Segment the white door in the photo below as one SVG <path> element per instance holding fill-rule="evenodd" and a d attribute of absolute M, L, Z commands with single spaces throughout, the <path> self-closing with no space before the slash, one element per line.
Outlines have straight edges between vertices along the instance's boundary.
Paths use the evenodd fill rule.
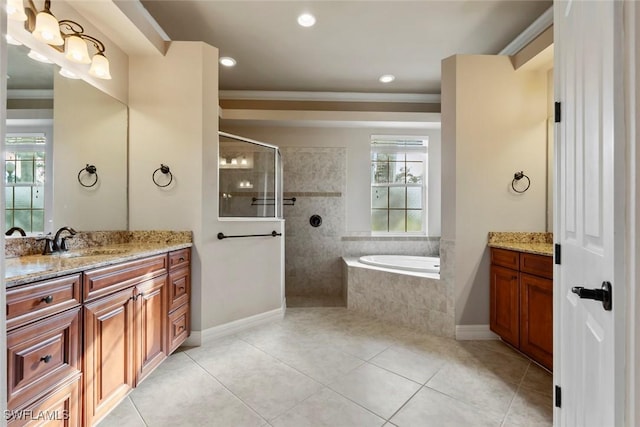
<path fill-rule="evenodd" d="M 554 383 L 561 387 L 561 406 L 554 411 L 555 426 L 610 427 L 624 426 L 624 279 L 623 274 L 624 226 L 624 131 L 622 119 L 622 6 L 620 2 L 575 0 L 554 2 L 555 100 L 561 102 L 561 122 L 556 125 L 555 215 L 554 240 L 561 245 L 561 264 L 555 268 L 554 329 Z M 608 311 L 599 300 L 580 298 L 591 296 L 585 290 L 600 290 L 603 282 L 612 282 L 612 308 Z M 574 287 L 583 287 L 582 292 Z"/>

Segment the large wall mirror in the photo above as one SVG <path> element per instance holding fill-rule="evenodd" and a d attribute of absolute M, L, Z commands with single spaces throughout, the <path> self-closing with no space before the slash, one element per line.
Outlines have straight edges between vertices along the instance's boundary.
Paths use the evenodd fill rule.
<path fill-rule="evenodd" d="M 39 62 L 29 57 L 30 50 L 25 46 L 9 45 L 8 49 L 7 74 L 7 137 L 5 143 L 5 230 L 17 226 L 34 235 L 53 231 L 67 224 L 79 231 L 102 230 L 125 230 L 128 226 L 127 181 L 128 107 L 82 80 L 61 76 L 57 65 Z"/>

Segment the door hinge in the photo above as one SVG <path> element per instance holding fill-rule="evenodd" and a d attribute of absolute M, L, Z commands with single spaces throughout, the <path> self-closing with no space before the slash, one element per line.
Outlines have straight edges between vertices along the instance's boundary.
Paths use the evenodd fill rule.
<path fill-rule="evenodd" d="M 554 246 L 554 261 L 556 265 L 560 265 L 561 263 L 561 245 L 557 243 Z"/>
<path fill-rule="evenodd" d="M 561 121 L 561 103 L 559 102 L 555 102 L 554 107 L 554 119 L 555 123 L 560 123 Z"/>
<path fill-rule="evenodd" d="M 555 407 L 561 408 L 561 387 L 556 385 L 555 388 Z"/>

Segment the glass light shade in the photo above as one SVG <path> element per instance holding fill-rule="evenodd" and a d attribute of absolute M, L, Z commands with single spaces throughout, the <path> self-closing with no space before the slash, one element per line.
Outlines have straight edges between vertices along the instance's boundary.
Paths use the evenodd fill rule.
<path fill-rule="evenodd" d="M 22 0 L 8 0 L 6 9 L 8 18 L 12 20 L 21 21 L 27 21 L 27 16 L 25 13 L 23 2 Z"/>
<path fill-rule="evenodd" d="M 66 69 L 62 68 L 61 68 L 59 72 L 60 75 L 66 78 L 73 79 L 80 79 L 81 77 L 74 73 Z"/>
<path fill-rule="evenodd" d="M 74 35 L 67 37 L 66 42 L 65 53 L 66 51 L 65 57 L 69 60 L 76 63 L 87 64 L 91 63 L 91 59 L 88 52 L 88 48 L 86 42 L 79 36 Z"/>
<path fill-rule="evenodd" d="M 110 74 L 109 65 L 109 61 L 103 54 L 99 53 L 94 55 L 92 60 L 90 69 L 89 70 L 89 74 L 95 77 L 102 79 L 110 80 L 112 78 Z"/>
<path fill-rule="evenodd" d="M 27 56 L 30 58 L 39 62 L 51 64 L 54 63 L 45 56 L 33 50 L 30 50 L 29 54 Z"/>
<path fill-rule="evenodd" d="M 58 46 L 65 44 L 60 32 L 58 20 L 47 10 L 37 13 L 35 28 L 32 34 L 38 40 L 47 44 Z"/>
<path fill-rule="evenodd" d="M 238 163 L 236 158 L 232 158 L 231 161 L 231 165 L 237 165 L 237 163 Z"/>

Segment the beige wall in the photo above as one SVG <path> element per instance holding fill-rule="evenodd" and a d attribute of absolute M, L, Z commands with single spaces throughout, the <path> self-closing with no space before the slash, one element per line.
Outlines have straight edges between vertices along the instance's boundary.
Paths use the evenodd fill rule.
<path fill-rule="evenodd" d="M 54 77 L 53 200 L 53 231 L 66 224 L 78 230 L 120 230 L 127 229 L 127 152 L 128 127 L 127 106 L 83 81 L 67 79 L 56 73 Z M 94 164 L 97 169 L 98 181 L 94 187 L 88 188 L 82 187 L 78 181 L 78 173 L 87 164 Z M 93 182 L 93 177 L 85 176 L 84 180 L 85 184 Z"/>
<path fill-rule="evenodd" d="M 546 73 L 528 72 L 515 72 L 507 56 L 495 56 L 457 55 L 444 60 L 442 67 L 443 156 L 442 160 L 443 224 L 443 239 L 455 241 L 455 277 L 456 325 L 489 324 L 489 252 L 486 245 L 488 231 L 544 231 L 546 218 L 546 129 L 547 107 Z M 511 189 L 513 173 L 522 170 L 531 178 L 531 187 L 525 194 L 515 194 Z"/>
<path fill-rule="evenodd" d="M 137 57 L 130 60 L 130 150 L 129 193 L 130 230 L 155 229 L 192 230 L 194 237 L 192 273 L 192 330 L 199 331 L 236 320 L 280 308 L 282 303 L 281 239 L 244 239 L 219 241 L 215 234 L 248 234 L 281 231 L 281 222 L 230 222 L 218 220 L 217 174 L 218 128 L 218 49 L 200 42 L 173 42 L 165 57 Z M 150 175 L 162 163 L 170 166 L 175 181 L 165 189 L 155 187 Z M 252 268 L 246 268 L 248 259 L 252 261 Z"/>
<path fill-rule="evenodd" d="M 222 120 L 221 130 L 270 143 L 282 147 L 343 147 L 347 149 L 346 208 L 346 233 L 370 232 L 370 136 L 376 134 L 403 135 L 425 135 L 429 137 L 429 192 L 428 196 L 429 216 L 429 236 L 440 236 L 440 129 L 406 129 L 370 128 L 312 127 L 274 126 L 249 126 Z"/>

